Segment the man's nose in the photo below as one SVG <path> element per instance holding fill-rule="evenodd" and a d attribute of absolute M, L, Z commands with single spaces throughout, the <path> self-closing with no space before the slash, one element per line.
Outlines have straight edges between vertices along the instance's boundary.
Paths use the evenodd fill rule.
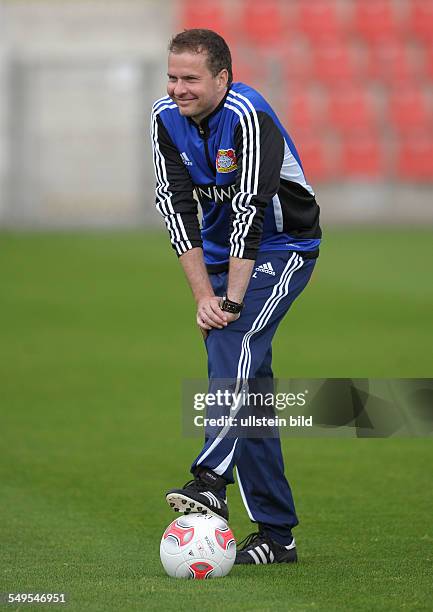
<path fill-rule="evenodd" d="M 180 96 L 185 93 L 186 93 L 186 89 L 185 84 L 181 79 L 178 79 L 175 86 L 174 91 L 174 95 L 176 96 Z"/>

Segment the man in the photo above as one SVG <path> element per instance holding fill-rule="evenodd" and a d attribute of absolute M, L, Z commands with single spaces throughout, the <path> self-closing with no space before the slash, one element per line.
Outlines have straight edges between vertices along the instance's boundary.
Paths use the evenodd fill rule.
<path fill-rule="evenodd" d="M 207 351 L 210 391 L 229 387 L 237 398 L 244 388 L 267 392 L 272 381 L 271 342 L 278 325 L 311 276 L 320 243 L 319 210 L 312 188 L 308 184 L 295 146 L 271 107 L 258 92 L 242 83 L 233 83 L 230 51 L 223 38 L 211 30 L 195 29 L 177 34 L 169 44 L 167 96 L 155 102 L 152 113 L 152 135 L 156 181 L 156 206 L 164 218 L 173 247 L 178 255 L 197 305 L 197 323 L 204 337 Z M 182 488 L 169 491 L 165 498 L 174 511 L 211 513 L 229 520 L 224 487 L 234 482 L 233 470 L 236 465 L 238 485 L 250 519 L 258 524 L 259 531 L 247 537 L 238 549 L 236 564 L 259 564 L 297 561 L 297 552 L 291 529 L 298 524 L 290 488 L 285 477 L 279 437 L 244 437 L 228 425 L 216 432 L 208 429 L 204 446 L 190 468 L 194 478 Z M 200 230 L 194 191 L 203 211 L 202 226 Z M 228 409 L 237 412 L 240 406 L 230 405 Z"/>

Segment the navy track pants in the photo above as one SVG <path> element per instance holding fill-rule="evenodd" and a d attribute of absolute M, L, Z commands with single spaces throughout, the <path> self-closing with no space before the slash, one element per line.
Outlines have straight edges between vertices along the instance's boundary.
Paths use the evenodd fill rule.
<path fill-rule="evenodd" d="M 221 381 L 245 381 L 254 386 L 254 392 L 270 392 L 269 383 L 273 379 L 271 343 L 277 327 L 292 303 L 308 283 L 315 264 L 315 259 L 304 259 L 300 253 L 281 251 L 259 253 L 244 300 L 245 305 L 240 318 L 222 329 L 211 329 L 206 342 L 208 357 L 209 391 L 215 393 L 221 385 Z M 223 427 L 218 434 L 207 434 L 203 448 L 191 466 L 191 472 L 198 466 L 209 468 L 226 479 L 230 483 L 234 482 L 233 469 L 236 465 L 237 479 L 243 501 L 251 521 L 259 523 L 280 543 L 290 542 L 291 529 L 298 524 L 292 493 L 284 474 L 284 466 L 279 437 L 248 438 L 239 436 L 229 427 Z M 223 296 L 227 287 L 228 273 L 211 274 L 210 278 L 216 295 Z M 295 354 L 296 348 L 288 346 L 287 350 Z"/>

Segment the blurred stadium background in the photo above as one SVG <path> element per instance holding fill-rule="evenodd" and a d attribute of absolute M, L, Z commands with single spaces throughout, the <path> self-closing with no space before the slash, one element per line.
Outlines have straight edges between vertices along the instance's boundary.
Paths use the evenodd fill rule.
<path fill-rule="evenodd" d="M 433 219 L 433 0 L 234 0 L 98 1 L 0 0 L 0 227 L 89 227 L 162 226 L 153 208 L 153 173 L 148 132 L 148 118 L 151 102 L 165 92 L 166 46 L 171 34 L 184 28 L 203 26 L 216 29 L 227 38 L 234 55 L 235 79 L 250 83 L 270 98 L 299 147 L 309 179 L 316 188 L 326 223 L 430 223 Z"/>
<path fill-rule="evenodd" d="M 0 470 L 0 591 L 62 590 L 70 594 L 69 610 L 203 610 L 203 602 L 232 610 L 432 610 L 431 529 L 433 447 L 430 439 L 338 440 L 284 440 L 284 455 L 302 523 L 296 535 L 303 560 L 296 568 L 268 567 L 261 574 L 236 568 L 225 581 L 169 583 L 157 559 L 160 534 L 172 516 L 160 493 L 184 481 L 199 441 L 181 436 L 181 380 L 206 376 L 205 353 L 195 323 L 191 296 L 154 205 L 154 184 L 148 126 L 151 103 L 165 93 L 166 47 L 172 32 L 201 25 L 219 30 L 233 47 L 235 78 L 257 87 L 275 106 L 298 145 L 322 209 L 325 241 L 311 285 L 280 327 L 273 357 L 277 377 L 430 377 L 432 370 L 431 314 L 433 310 L 431 275 L 433 223 L 433 0 L 122 0 L 0 0 L 0 424 L 2 435 Z M 230 490 L 231 524 L 239 540 L 252 530 L 236 488 Z"/>

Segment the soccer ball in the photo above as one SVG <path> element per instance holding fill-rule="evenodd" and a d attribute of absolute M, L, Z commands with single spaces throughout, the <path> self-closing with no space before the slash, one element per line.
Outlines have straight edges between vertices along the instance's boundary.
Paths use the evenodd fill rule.
<path fill-rule="evenodd" d="M 229 573 L 234 563 L 236 555 L 236 543 L 233 534 L 224 519 L 211 515 L 205 515 L 195 513 L 179 517 L 168 526 L 162 537 L 160 547 L 160 556 L 163 567 L 169 576 L 178 578 L 205 579 L 225 576 Z"/>

